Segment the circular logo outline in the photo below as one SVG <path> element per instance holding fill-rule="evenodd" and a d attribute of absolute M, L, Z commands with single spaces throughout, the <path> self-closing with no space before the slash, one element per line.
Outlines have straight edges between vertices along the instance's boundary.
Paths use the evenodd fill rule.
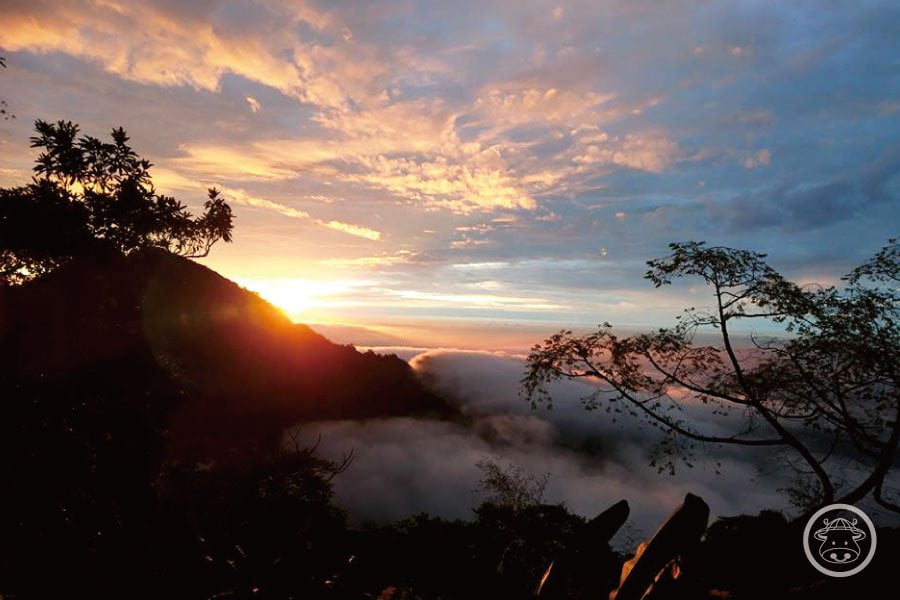
<path fill-rule="evenodd" d="M 803 532 L 803 546 L 806 557 L 812 566 L 820 572 L 831 577 L 848 577 L 859 573 L 870 563 L 874 556 L 877 544 L 877 536 L 874 524 L 866 513 L 854 506 L 847 504 L 837 503 L 824 506 L 814 513 L 808 520 Z M 814 557 L 809 544 L 810 532 L 814 523 L 823 515 L 831 510 L 845 510 L 851 512 L 860 517 L 868 527 L 868 531 L 871 535 L 871 545 L 867 555 L 860 564 L 848 571 L 833 571 L 821 565 Z"/>

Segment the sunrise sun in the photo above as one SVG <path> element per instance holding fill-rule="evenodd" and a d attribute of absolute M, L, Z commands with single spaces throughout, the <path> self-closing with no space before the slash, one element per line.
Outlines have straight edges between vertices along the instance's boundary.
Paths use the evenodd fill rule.
<path fill-rule="evenodd" d="M 283 311 L 294 322 L 325 322 L 330 321 L 323 310 L 352 303 L 351 297 L 354 289 L 364 286 L 368 283 L 362 280 L 323 280 L 308 278 L 236 278 L 237 283 L 254 292 Z"/>

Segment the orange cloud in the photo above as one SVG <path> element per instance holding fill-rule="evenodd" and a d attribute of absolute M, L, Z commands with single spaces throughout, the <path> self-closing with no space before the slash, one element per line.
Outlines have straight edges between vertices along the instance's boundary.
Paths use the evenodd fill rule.
<path fill-rule="evenodd" d="M 217 90 L 222 74 L 235 73 L 288 93 L 295 93 L 301 89 L 301 80 L 295 68 L 281 60 L 258 40 L 248 37 L 222 37 L 211 23 L 189 21 L 178 15 L 169 14 L 149 3 L 122 3 L 98 1 L 79 2 L 43 4 L 39 2 L 29 5 L 28 10 L 4 9 L 4 26 L 0 31 L 0 45 L 10 50 L 24 50 L 36 52 L 62 52 L 99 63 L 108 71 L 125 79 L 162 85 L 190 85 L 199 89 Z"/>
<path fill-rule="evenodd" d="M 496 308 L 542 310 L 560 310 L 568 307 L 540 298 L 532 298 L 486 294 L 463 294 L 426 292 L 415 290 L 385 290 L 388 295 L 397 296 L 405 300 L 423 303 L 438 303 L 483 308 Z"/>
<path fill-rule="evenodd" d="M 347 176 L 352 180 L 383 188 L 408 199 L 422 201 L 430 205 L 446 207 L 458 213 L 464 214 L 479 210 L 488 211 L 500 208 L 507 209 L 521 208 L 531 210 L 536 208 L 537 204 L 527 191 L 519 186 L 514 173 L 499 169 L 484 169 L 440 156 L 430 161 L 420 162 L 413 159 L 379 156 L 364 162 L 369 169 L 365 174 Z"/>
<path fill-rule="evenodd" d="M 222 187 L 221 191 L 227 198 L 231 202 L 248 206 L 270 210 L 291 218 L 306 219 L 310 219 L 310 214 L 304 211 L 297 209 L 253 195 L 247 193 L 241 189 L 226 187 Z"/>
<path fill-rule="evenodd" d="M 663 135 L 658 133 L 630 134 L 621 137 L 611 138 L 604 134 L 597 136 L 598 143 L 588 143 L 572 160 L 576 163 L 583 165 L 596 164 L 606 164 L 653 172 L 660 172 L 670 167 L 672 163 L 680 157 L 678 145 Z"/>
<path fill-rule="evenodd" d="M 578 84 L 550 84 L 548 75 L 533 74 L 519 80 L 489 83 L 474 92 L 472 99 L 404 98 L 401 84 L 457 76 L 442 60 L 402 46 L 373 45 L 361 40 L 340 18 L 339 10 L 321 10 L 311 3 L 282 0 L 261 0 L 262 24 L 245 30 L 212 12 L 184 10 L 177 5 L 105 0 L 60 3 L 36 2 L 5 10 L 0 46 L 11 50 L 62 52 L 94 62 L 123 79 L 164 86 L 188 86 L 216 92 L 224 75 L 233 74 L 270 87 L 313 107 L 314 128 L 297 138 L 242 141 L 226 144 L 197 140 L 181 144 L 182 156 L 167 163 L 174 169 L 204 180 L 251 181 L 289 180 L 302 176 L 329 182 L 334 179 L 385 191 L 399 199 L 459 213 L 538 209 L 541 194 L 570 194 L 596 188 L 596 178 L 617 166 L 661 173 L 681 158 L 677 145 L 659 131 L 610 136 L 602 130 L 605 124 L 657 104 L 659 97 L 632 104 L 618 101 L 614 93 L 597 91 Z M 320 225 L 372 240 L 381 239 L 378 231 L 337 221 L 323 220 Z M 559 141 L 560 149 L 551 154 L 540 148 L 548 141 Z M 260 111 L 260 103 L 253 97 L 245 96 L 252 112 Z M 760 154 L 752 158 L 754 165 L 767 163 L 768 157 Z M 288 216 L 307 217 L 283 210 L 267 206 Z M 303 38 L 298 32 L 305 28 L 315 33 Z"/>
<path fill-rule="evenodd" d="M 615 97 L 612 93 L 601 93 L 585 90 L 532 87 L 520 87 L 508 85 L 503 88 L 493 88 L 486 90 L 474 105 L 475 112 L 482 116 L 490 126 L 502 128 L 509 128 L 524 124 L 560 124 L 572 127 L 577 127 L 586 123 L 594 124 L 608 120 L 618 113 L 614 107 L 603 107 Z"/>
<path fill-rule="evenodd" d="M 223 26 L 212 13 L 198 17 L 171 5 L 162 6 L 149 2 L 115 2 L 111 0 L 84 0 L 80 2 L 51 3 L 38 0 L 24 7 L 4 7 L 4 24 L 0 31 L 0 46 L 12 51 L 61 52 L 100 64 L 106 70 L 128 80 L 165 86 L 187 86 L 218 92 L 222 76 L 235 74 L 273 88 L 302 101 L 322 106 L 345 107 L 348 100 L 380 92 L 369 89 L 375 76 L 387 68 L 371 58 L 375 53 L 348 38 L 340 45 L 305 43 L 297 38 L 297 26 L 304 24 L 318 30 L 329 30 L 337 27 L 330 17 L 307 2 L 266 2 L 268 11 L 265 34 L 241 32 L 239 28 Z M 293 54 L 293 60 L 285 60 L 285 53 Z"/>
<path fill-rule="evenodd" d="M 200 191 L 212 186 L 217 186 L 228 201 L 234 204 L 269 210 L 290 218 L 309 220 L 318 225 L 337 231 L 358 237 L 375 241 L 380 240 L 382 236 L 381 232 L 361 226 L 334 220 L 328 220 L 312 217 L 308 212 L 272 201 L 249 193 L 242 189 L 228 186 L 217 185 L 214 180 L 193 180 L 175 171 L 163 168 L 156 168 L 154 172 L 154 181 L 160 191 L 179 190 L 187 190 Z"/>
<path fill-rule="evenodd" d="M 382 238 L 382 233 L 376 230 L 339 221 L 333 220 L 322 223 L 326 226 L 326 227 L 352 235 L 376 241 Z"/>
<path fill-rule="evenodd" d="M 335 258 L 323 259 L 317 262 L 325 265 L 341 267 L 375 267 L 388 266 L 412 262 L 417 257 L 417 253 L 406 250 L 402 250 L 390 255 L 366 256 L 354 258 Z"/>

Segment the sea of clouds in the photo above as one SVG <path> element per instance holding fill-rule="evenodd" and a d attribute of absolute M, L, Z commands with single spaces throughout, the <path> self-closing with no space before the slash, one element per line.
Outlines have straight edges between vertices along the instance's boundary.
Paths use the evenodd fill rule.
<path fill-rule="evenodd" d="M 484 497 L 476 491 L 481 472 L 475 464 L 485 459 L 519 467 L 536 476 L 551 474 L 544 499 L 549 502 L 563 502 L 573 511 L 590 518 L 622 498 L 630 501 L 632 530 L 645 535 L 691 491 L 709 502 L 713 515 L 754 514 L 764 508 L 790 509 L 781 490 L 791 483 L 770 450 L 741 447 L 699 448 L 692 468 L 681 465 L 674 477 L 650 465 L 651 453 L 660 433 L 633 417 L 586 410 L 579 400 L 596 389 L 582 382 L 564 381 L 551 386 L 554 409 L 534 408 L 518 394 L 525 364 L 522 356 L 494 352 L 398 347 L 381 347 L 374 350 L 404 357 L 429 386 L 455 404 L 464 418 L 453 421 L 412 417 L 307 423 L 296 430 L 299 439 L 314 442 L 320 435 L 319 451 L 325 457 L 338 459 L 352 448 L 355 457 L 350 469 L 334 480 L 336 498 L 355 521 L 390 521 L 423 512 L 450 518 L 472 518 L 472 510 Z M 686 406 L 682 416 L 712 435 L 729 431 L 728 418 L 714 414 L 704 405 Z"/>

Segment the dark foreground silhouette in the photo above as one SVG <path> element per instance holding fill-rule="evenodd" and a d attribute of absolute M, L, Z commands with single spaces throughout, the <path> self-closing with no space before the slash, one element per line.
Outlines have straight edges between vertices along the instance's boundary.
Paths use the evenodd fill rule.
<path fill-rule="evenodd" d="M 51 273 L 21 286 L 0 288 L 0 477 L 4 508 L 0 514 L 0 593 L 18 592 L 26 598 L 70 593 L 132 597 L 170 592 L 176 584 L 186 597 L 201 597 L 221 591 L 207 564 L 231 560 L 229 553 L 265 546 L 266 560 L 280 558 L 279 537 L 303 556 L 308 573 L 329 554 L 307 544 L 312 537 L 337 545 L 344 524 L 338 511 L 330 505 L 328 479 L 340 467 L 318 460 L 306 449 L 283 452 L 283 431 L 291 425 L 308 420 L 426 414 L 452 416 L 445 403 L 422 387 L 406 362 L 331 343 L 305 326 L 293 325 L 274 307 L 203 266 L 161 250 L 148 249 L 123 256 L 75 259 Z"/>
<path fill-rule="evenodd" d="M 0 498 L 0 593 L 5 598 L 461 598 L 604 598 L 616 589 L 616 598 L 873 597 L 879 588 L 889 591 L 898 552 L 896 531 L 879 531 L 879 553 L 866 571 L 845 581 L 822 577 L 802 558 L 799 527 L 776 513 L 721 519 L 707 528 L 708 508 L 695 496 L 631 560 L 611 550 L 609 543 L 629 515 L 625 501 L 588 521 L 557 505 L 502 506 L 486 502 L 474 510 L 472 521 L 449 521 L 422 515 L 391 525 L 349 527 L 341 510 L 332 503 L 331 480 L 347 467 L 319 459 L 312 448 L 295 445 L 282 434 L 291 425 L 308 420 L 425 414 L 450 419 L 463 418 L 420 384 L 404 361 L 336 345 L 303 326 L 293 325 L 270 305 L 201 265 L 151 248 L 128 255 L 77 259 L 25 285 L 0 289 Z"/>

